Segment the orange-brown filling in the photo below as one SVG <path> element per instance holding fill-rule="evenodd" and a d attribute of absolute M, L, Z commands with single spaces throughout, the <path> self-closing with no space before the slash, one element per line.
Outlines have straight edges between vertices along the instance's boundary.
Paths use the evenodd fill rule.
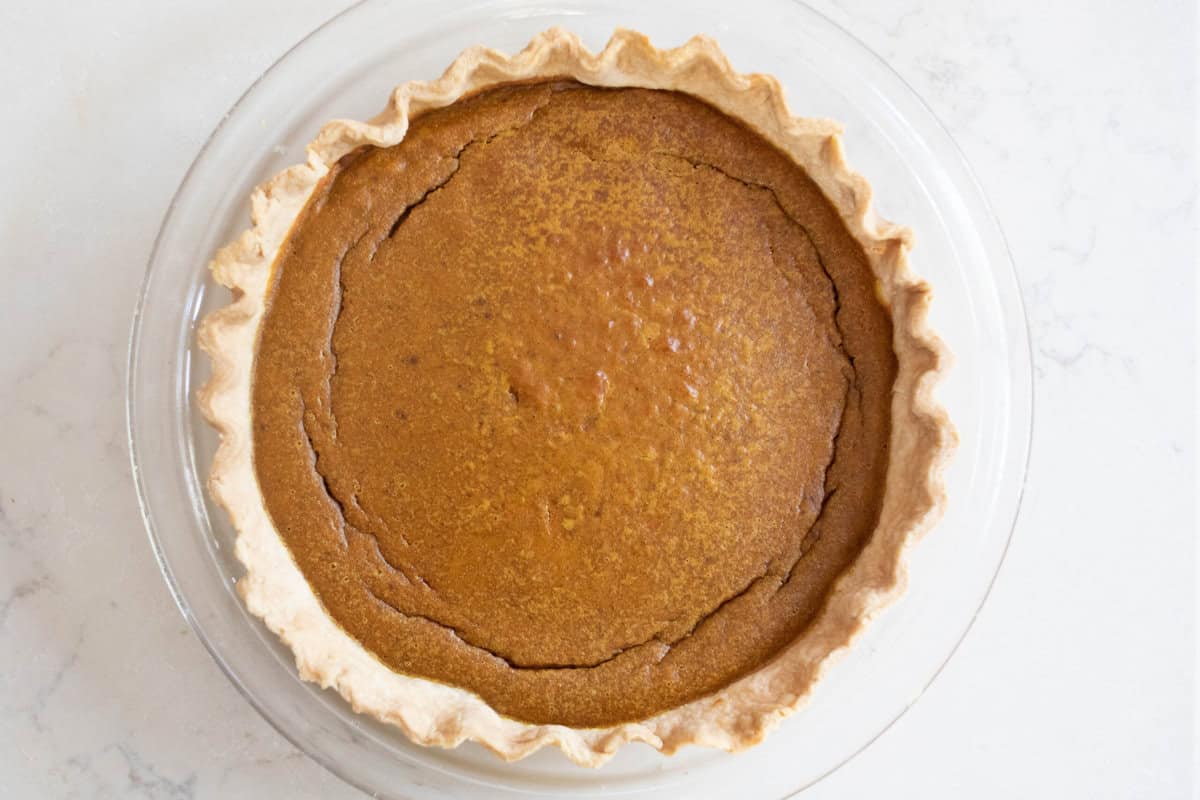
<path fill-rule="evenodd" d="M 896 367 L 888 315 L 877 299 L 869 263 L 833 207 L 802 169 L 751 130 L 696 99 L 678 93 L 551 82 L 494 89 L 417 118 L 400 145 L 354 151 L 320 184 L 279 254 L 257 354 L 253 392 L 254 462 L 270 516 L 333 620 L 393 669 L 473 690 L 503 714 L 530 722 L 596 726 L 647 717 L 723 687 L 767 661 L 809 625 L 833 583 L 864 546 L 878 517 L 887 462 L 890 398 Z"/>

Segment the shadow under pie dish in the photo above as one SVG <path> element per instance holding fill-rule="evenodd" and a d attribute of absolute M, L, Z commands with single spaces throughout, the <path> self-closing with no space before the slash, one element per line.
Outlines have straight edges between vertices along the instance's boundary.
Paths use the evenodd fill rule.
<path fill-rule="evenodd" d="M 907 269 L 908 232 L 873 215 L 867 182 L 846 168 L 835 122 L 792 118 L 773 78 L 737 75 L 707 38 L 661 52 L 636 33 L 619 31 L 601 53 L 590 54 L 568 33 L 552 29 L 512 58 L 482 48 L 465 52 L 438 81 L 401 85 L 383 114 L 368 123 L 333 121 L 310 146 L 308 163 L 283 172 L 253 194 L 253 228 L 218 254 L 211 269 L 237 298 L 202 324 L 199 340 L 214 362 L 200 405 L 222 435 L 209 486 L 236 526 L 244 601 L 293 649 L 301 676 L 335 688 L 357 709 L 397 725 L 417 743 L 448 746 L 473 739 L 511 760 L 553 743 L 579 764 L 599 765 L 627 741 L 643 741 L 668 753 L 689 742 L 735 750 L 755 743 L 810 692 L 826 660 L 902 587 L 902 547 L 934 522 L 943 503 L 940 473 L 955 435 L 930 393 L 947 356 L 925 322 L 930 289 Z"/>

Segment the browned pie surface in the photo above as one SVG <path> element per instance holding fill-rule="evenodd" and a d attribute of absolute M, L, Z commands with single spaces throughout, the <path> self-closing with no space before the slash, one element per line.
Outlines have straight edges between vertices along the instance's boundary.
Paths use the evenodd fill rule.
<path fill-rule="evenodd" d="M 765 662 L 802 632 L 873 529 L 881 504 L 895 366 L 888 315 L 878 301 L 867 260 L 819 189 L 789 159 L 745 127 L 686 95 L 637 89 L 602 90 L 565 82 L 496 89 L 419 117 L 396 147 L 361 149 L 343 159 L 316 191 L 279 255 L 257 357 L 253 391 L 254 463 L 271 518 L 333 619 L 393 669 L 474 690 L 501 713 L 526 721 L 598 726 L 646 717 L 719 689 Z"/>

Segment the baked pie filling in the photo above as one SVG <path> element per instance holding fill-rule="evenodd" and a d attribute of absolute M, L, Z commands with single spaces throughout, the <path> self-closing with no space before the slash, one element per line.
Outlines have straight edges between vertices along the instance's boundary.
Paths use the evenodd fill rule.
<path fill-rule="evenodd" d="M 341 628 L 394 671 L 467 689 L 507 718 L 594 728 L 642 719 L 716 692 L 767 663 L 814 621 L 833 585 L 868 542 L 879 518 L 888 466 L 893 384 L 897 375 L 892 323 L 867 257 L 831 202 L 798 164 L 747 126 L 686 93 L 634 88 L 606 89 L 556 79 L 491 88 L 415 117 L 402 141 L 390 147 L 362 146 L 342 157 L 316 187 L 275 258 L 254 363 L 251 403 L 254 471 L 271 521 L 326 611 Z"/>

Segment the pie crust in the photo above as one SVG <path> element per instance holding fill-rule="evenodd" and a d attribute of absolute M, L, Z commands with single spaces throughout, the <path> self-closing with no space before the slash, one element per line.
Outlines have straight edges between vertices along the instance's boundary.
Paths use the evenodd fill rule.
<path fill-rule="evenodd" d="M 234 301 L 202 321 L 198 341 L 213 360 L 212 379 L 199 391 L 199 406 L 221 436 L 208 487 L 237 529 L 236 554 L 247 572 L 237 586 L 248 608 L 293 649 L 300 677 L 338 690 L 355 709 L 397 726 L 416 743 L 449 747 L 475 740 L 507 760 L 521 759 L 548 744 L 556 745 L 576 764 L 599 767 L 625 742 L 642 741 L 668 754 L 689 743 L 735 751 L 758 743 L 781 719 L 802 705 L 833 654 L 845 648 L 866 623 L 905 588 L 904 549 L 938 520 L 946 503 L 941 473 L 957 439 L 946 413 L 933 398 L 933 390 L 949 359 L 946 349 L 926 323 L 931 290 L 908 267 L 911 231 L 877 218 L 871 206 L 869 184 L 845 165 L 837 122 L 792 117 L 775 78 L 735 73 L 713 41 L 700 36 L 673 50 L 656 50 L 642 34 L 619 29 L 601 52 L 590 54 L 575 35 L 555 28 L 537 36 L 524 50 L 512 57 L 480 47 L 462 53 L 439 80 L 406 82 L 395 90 L 385 111 L 369 122 L 333 120 L 309 146 L 307 163 L 289 168 L 258 188 L 252 196 L 252 228 L 219 252 L 210 267 L 216 280 L 233 290 Z M 258 335 L 276 254 L 318 182 L 342 156 L 365 144 L 388 147 L 404 139 L 410 117 L 500 83 L 567 77 L 593 86 L 665 89 L 691 94 L 750 126 L 803 167 L 837 209 L 848 230 L 863 247 L 891 313 L 898 370 L 893 390 L 890 456 L 880 520 L 868 544 L 830 592 L 825 607 L 805 633 L 759 669 L 718 692 L 640 721 L 587 729 L 509 720 L 469 691 L 392 671 L 340 628 L 326 612 L 271 523 L 254 471 L 250 390 Z"/>

